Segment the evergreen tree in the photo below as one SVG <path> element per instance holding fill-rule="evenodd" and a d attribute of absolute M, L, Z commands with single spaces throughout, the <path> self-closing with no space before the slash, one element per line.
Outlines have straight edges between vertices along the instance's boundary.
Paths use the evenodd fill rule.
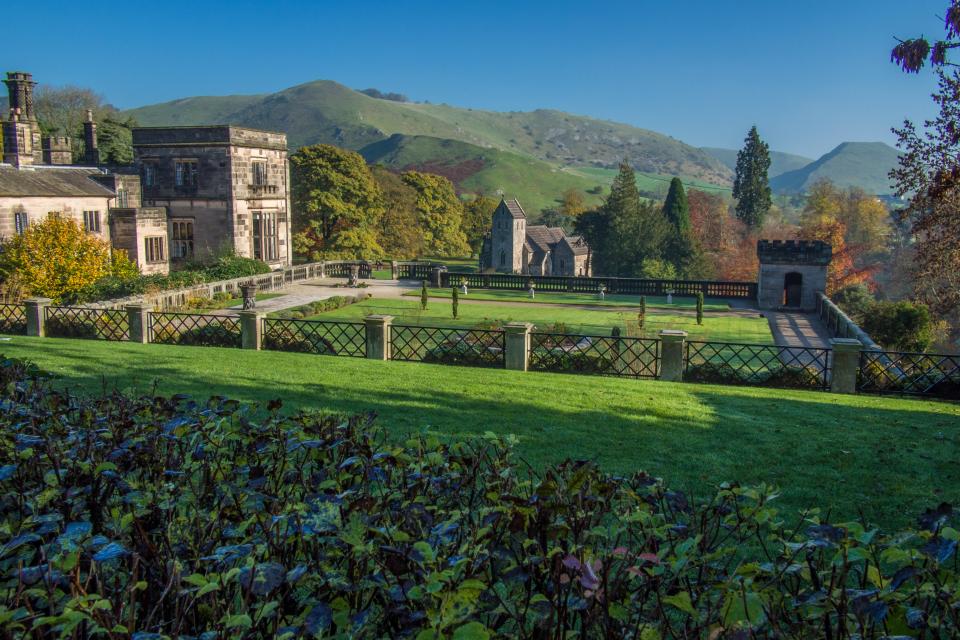
<path fill-rule="evenodd" d="M 458 304 L 459 306 L 458 288 L 455 286 L 451 287 L 452 293 L 452 315 L 454 319 L 458 319 Z"/>
<path fill-rule="evenodd" d="M 640 308 L 638 318 L 639 329 L 643 329 L 645 324 L 646 308 L 646 301 L 645 296 L 640 296 Z"/>
<path fill-rule="evenodd" d="M 754 125 L 746 137 L 744 148 L 738 152 L 733 191 L 733 197 L 737 200 L 736 213 L 737 217 L 748 226 L 755 229 L 761 227 L 765 217 L 771 206 L 771 191 L 768 179 L 768 170 L 770 166 L 769 147 L 760 137 Z"/>
<path fill-rule="evenodd" d="M 688 201 L 682 181 L 678 177 L 674 177 L 671 181 L 668 193 L 663 208 L 663 214 L 670 226 L 669 237 L 666 249 L 666 258 L 676 269 L 678 273 L 685 277 L 689 277 L 692 264 L 696 261 L 699 252 L 693 235 Z"/>
<path fill-rule="evenodd" d="M 698 292 L 696 300 L 696 320 L 698 325 L 703 325 L 703 316 L 704 296 L 702 292 Z"/>
<path fill-rule="evenodd" d="M 427 309 L 429 296 L 427 285 L 427 281 L 423 279 L 422 283 L 421 296 L 420 302 L 422 311 Z"/>

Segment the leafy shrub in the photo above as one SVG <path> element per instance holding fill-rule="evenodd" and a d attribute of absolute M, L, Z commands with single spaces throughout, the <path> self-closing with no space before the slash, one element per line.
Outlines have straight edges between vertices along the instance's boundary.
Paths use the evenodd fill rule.
<path fill-rule="evenodd" d="M 423 362 L 457 365 L 468 365 L 472 366 L 485 365 L 502 366 L 502 362 L 499 358 L 500 347 L 484 343 L 480 341 L 471 343 L 461 340 L 441 344 L 429 349 L 423 358 Z"/>
<path fill-rule="evenodd" d="M 389 442 L 370 416 L 280 415 L 277 400 L 264 411 L 219 397 L 202 404 L 181 396 L 132 398 L 116 395 L 85 400 L 52 389 L 21 362 L 1 362 L 0 467 L 0 620 L 5 638 L 109 637 L 382 638 L 822 638 L 955 637 L 960 630 L 955 605 L 960 582 L 953 510 L 946 503 L 922 513 L 915 529 L 887 535 L 862 522 L 830 522 L 814 511 L 799 515 L 777 511 L 775 488 L 722 484 L 712 500 L 695 501 L 643 472 L 612 478 L 588 462 L 564 462 L 533 477 L 511 458 L 508 441 L 492 437 L 448 445 L 424 436 L 402 443 Z"/>
<path fill-rule="evenodd" d="M 263 336 L 262 345 L 263 349 L 302 353 L 310 353 L 326 355 L 336 355 L 337 351 L 333 343 L 321 336 L 313 334 L 308 335 L 288 328 L 284 328 L 280 330 L 275 330 Z"/>
<path fill-rule="evenodd" d="M 873 295 L 865 284 L 859 283 L 860 284 L 850 285 L 830 295 L 831 300 L 845 312 L 851 319 L 860 324 L 869 313 L 870 309 L 876 302 Z"/>
<path fill-rule="evenodd" d="M 66 338 L 72 338 L 95 339 L 99 337 L 99 333 L 95 322 L 91 320 L 66 318 L 58 316 L 47 318 L 44 324 L 44 329 L 47 336 Z"/>
<path fill-rule="evenodd" d="M 922 304 L 905 301 L 892 302 L 882 301 L 871 305 L 868 312 L 861 320 L 861 328 L 878 343 L 891 350 L 922 352 L 932 343 L 934 335 L 934 323 L 927 307 Z"/>
<path fill-rule="evenodd" d="M 234 347 L 238 348 L 242 346 L 242 337 L 240 331 L 218 323 L 212 323 L 189 328 L 181 328 L 170 322 L 168 326 L 154 327 L 153 342 L 160 343 L 193 346 L 228 347 Z"/>
<path fill-rule="evenodd" d="M 191 263 L 181 270 L 173 271 L 168 275 L 141 275 L 133 278 L 113 276 L 104 277 L 89 285 L 79 289 L 65 298 L 71 304 L 102 300 L 121 298 L 189 287 L 211 282 L 269 273 L 271 269 L 267 264 L 257 260 L 237 256 L 233 254 L 225 254 L 218 257 L 211 263 Z"/>
<path fill-rule="evenodd" d="M 613 371 L 613 362 L 607 357 L 593 353 L 576 349 L 568 351 L 562 348 L 545 348 L 541 347 L 532 350 L 531 361 L 536 363 L 536 368 L 547 371 L 575 373 L 593 373 L 598 374 L 609 373 Z"/>
<path fill-rule="evenodd" d="M 736 367 L 727 362 L 715 362 L 705 361 L 687 367 L 683 375 L 683 381 L 727 385 L 771 386 L 769 387 L 803 389 L 820 388 L 824 387 L 824 378 L 813 370 L 797 366 L 782 366 L 754 372 L 744 367 Z"/>
<path fill-rule="evenodd" d="M 365 293 L 354 296 L 333 296 L 323 300 L 319 300 L 297 307 L 285 310 L 277 314 L 277 317 L 292 319 L 302 319 L 308 316 L 318 315 L 327 312 L 335 310 L 368 299 L 371 295 Z"/>

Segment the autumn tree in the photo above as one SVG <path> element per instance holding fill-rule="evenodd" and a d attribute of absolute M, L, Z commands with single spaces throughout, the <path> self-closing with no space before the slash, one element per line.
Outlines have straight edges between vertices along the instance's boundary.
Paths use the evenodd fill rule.
<path fill-rule="evenodd" d="M 417 192 L 417 208 L 420 226 L 424 235 L 425 250 L 429 255 L 445 257 L 462 256 L 468 253 L 470 248 L 462 228 L 463 220 L 463 204 L 457 195 L 450 180 L 441 176 L 414 171 L 409 171 L 402 174 L 403 181 Z"/>
<path fill-rule="evenodd" d="M 570 188 L 563 192 L 560 202 L 560 206 L 558 212 L 562 215 L 574 219 L 587 210 L 586 202 L 582 193 L 578 189 Z"/>
<path fill-rule="evenodd" d="M 107 276 L 130 277 L 139 273 L 124 252 L 119 250 L 111 251 L 110 244 L 97 236 L 86 232 L 76 221 L 54 212 L 42 221 L 31 225 L 21 234 L 6 239 L 0 246 L 0 277 L 6 288 L 22 289 L 25 294 L 48 297 L 58 301 L 66 295 L 73 293 Z"/>
<path fill-rule="evenodd" d="M 960 0 L 952 0 L 947 7 L 944 19 L 945 38 L 931 42 L 923 37 L 902 40 L 892 50 L 890 59 L 908 73 L 918 73 L 929 61 L 938 79 L 938 88 L 932 97 L 938 109 L 937 115 L 919 128 L 908 119 L 900 129 L 894 129 L 902 153 L 898 166 L 889 175 L 895 182 L 897 195 L 911 198 L 903 213 L 904 218 L 910 221 L 915 240 L 913 266 L 917 296 L 938 314 L 951 319 L 955 331 L 960 327 L 960 215 L 960 141 L 960 68 L 948 59 L 949 52 L 960 46 Z"/>
<path fill-rule="evenodd" d="M 729 209 L 722 196 L 695 189 L 690 189 L 687 194 L 691 230 L 695 239 L 703 251 L 714 252 L 720 251 L 724 244 L 725 235 L 730 232 L 729 215 Z"/>
<path fill-rule="evenodd" d="M 493 213 L 499 204 L 498 200 L 480 194 L 463 204 L 464 210 L 462 228 L 467 240 L 472 256 L 478 255 L 482 247 L 484 235 L 491 230 Z"/>
<path fill-rule="evenodd" d="M 756 126 L 753 126 L 746 137 L 744 147 L 738 152 L 733 189 L 733 196 L 737 201 L 736 212 L 738 218 L 751 228 L 760 228 L 771 206 L 771 191 L 768 179 L 768 171 L 770 166 L 769 147 L 759 136 Z"/>
<path fill-rule="evenodd" d="M 313 261 L 327 259 L 375 259 L 385 254 L 379 242 L 377 225 L 383 213 L 382 193 L 371 171 L 360 154 L 330 145 L 319 144 L 301 148 L 290 157 L 293 207 L 298 214 L 294 219 L 293 236 L 295 251 Z"/>
<path fill-rule="evenodd" d="M 410 259 L 422 256 L 424 251 L 424 242 L 423 233 L 419 225 L 419 215 L 417 209 L 417 192 L 403 181 L 400 175 L 381 165 L 374 165 L 370 168 L 380 190 L 382 214 L 377 224 L 378 241 L 386 256 L 396 259 Z"/>

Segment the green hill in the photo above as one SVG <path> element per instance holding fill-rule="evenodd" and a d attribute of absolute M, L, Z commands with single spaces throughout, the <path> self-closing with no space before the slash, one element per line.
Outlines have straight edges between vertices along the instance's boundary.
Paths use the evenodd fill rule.
<path fill-rule="evenodd" d="M 498 187 L 511 194 L 530 191 L 535 180 L 514 172 L 518 169 L 535 167 L 536 176 L 557 178 L 537 188 L 542 195 L 558 187 L 549 197 L 552 202 L 564 188 L 598 185 L 596 178 L 579 170 L 586 168 L 612 169 L 625 157 L 638 171 L 660 177 L 678 176 L 709 184 L 728 186 L 733 174 L 722 162 L 696 148 L 662 134 L 622 124 L 551 110 L 504 113 L 422 103 L 407 103 L 374 98 L 331 81 L 315 81 L 268 95 L 188 98 L 127 111 L 145 126 L 229 123 L 286 132 L 292 148 L 322 142 L 359 150 L 398 134 L 410 137 L 429 137 L 465 143 L 490 152 L 485 159 L 486 177 L 500 174 Z M 413 143 L 401 139 L 402 154 L 416 154 L 416 164 L 432 161 L 441 164 L 448 162 L 451 149 L 420 141 Z M 422 157 L 429 148 L 444 152 L 437 158 Z M 518 165 L 520 157 L 547 165 Z M 453 158 L 468 152 L 459 147 Z M 462 188 L 471 188 L 465 179 Z M 541 202 L 545 195 L 533 197 Z"/>
<path fill-rule="evenodd" d="M 770 151 L 771 164 L 768 175 L 771 179 L 786 172 L 800 169 L 812 162 L 813 159 L 798 155 L 775 151 Z M 735 171 L 738 150 L 734 149 L 707 147 L 700 147 L 703 151 L 720 161 L 732 171 Z"/>
<path fill-rule="evenodd" d="M 897 165 L 899 153 L 896 149 L 882 142 L 845 142 L 815 161 L 800 169 L 784 173 L 769 181 L 774 191 L 784 193 L 799 193 L 804 191 L 819 179 L 826 178 L 843 187 L 857 186 L 872 194 L 881 195 L 891 194 L 893 190 L 888 177 L 889 171 Z"/>
<path fill-rule="evenodd" d="M 557 205 L 556 200 L 565 189 L 574 188 L 583 191 L 599 185 L 608 185 L 611 179 L 606 176 L 591 177 L 560 168 L 540 160 L 493 148 L 484 148 L 460 141 L 426 136 L 408 136 L 397 134 L 364 147 L 359 151 L 370 164 L 379 163 L 397 170 L 418 170 L 446 176 L 463 192 L 483 193 L 492 196 L 499 190 L 509 197 L 517 198 L 534 219 L 540 210 Z M 584 194 L 590 204 L 600 204 L 600 195 Z"/>

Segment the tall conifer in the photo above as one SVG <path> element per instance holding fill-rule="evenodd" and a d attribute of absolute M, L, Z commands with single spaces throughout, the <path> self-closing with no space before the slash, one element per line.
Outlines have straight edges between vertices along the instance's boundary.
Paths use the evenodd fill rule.
<path fill-rule="evenodd" d="M 689 205 L 682 181 L 678 177 L 674 177 L 671 181 L 668 193 L 663 208 L 663 214 L 670 226 L 665 255 L 666 259 L 676 267 L 677 273 L 684 277 L 689 277 L 691 268 L 696 261 L 699 251 L 693 236 L 690 218 Z"/>
<path fill-rule="evenodd" d="M 771 206 L 771 191 L 768 178 L 768 171 L 770 166 L 769 147 L 759 136 L 756 126 L 753 126 L 745 139 L 744 148 L 738 152 L 733 191 L 733 196 L 737 201 L 736 214 L 739 219 L 751 228 L 760 228 Z"/>

